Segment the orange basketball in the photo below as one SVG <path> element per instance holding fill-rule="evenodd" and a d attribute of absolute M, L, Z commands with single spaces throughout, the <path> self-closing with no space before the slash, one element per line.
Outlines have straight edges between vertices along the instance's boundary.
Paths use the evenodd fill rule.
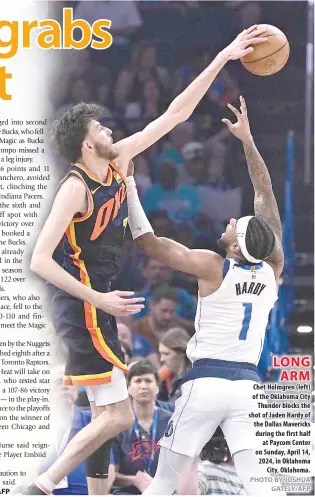
<path fill-rule="evenodd" d="M 248 71 L 254 74 L 262 76 L 269 76 L 281 70 L 288 60 L 290 49 L 289 43 L 285 35 L 281 30 L 274 26 L 266 24 L 257 25 L 258 28 L 266 28 L 266 32 L 259 36 L 263 37 L 267 37 L 267 41 L 254 46 L 254 51 L 241 58 L 241 62 Z"/>

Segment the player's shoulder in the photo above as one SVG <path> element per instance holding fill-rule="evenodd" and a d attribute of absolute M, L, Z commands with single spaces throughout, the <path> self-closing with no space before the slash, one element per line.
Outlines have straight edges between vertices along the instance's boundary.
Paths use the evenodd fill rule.
<path fill-rule="evenodd" d="M 222 281 L 222 276 L 224 261 L 225 259 L 219 254 L 213 251 L 204 249 L 196 249 L 191 252 L 194 252 L 194 260 L 200 269 L 198 278 L 199 284 L 199 288 L 201 291 L 201 287 L 205 285 L 205 288 L 207 288 L 206 293 L 207 293 L 209 289 L 209 285 L 212 290 L 219 287 Z"/>
<path fill-rule="evenodd" d="M 68 176 L 64 178 L 64 179 L 60 184 L 58 190 L 61 191 L 69 193 L 67 194 L 76 195 L 85 195 L 86 190 L 86 186 L 82 178 L 77 175 L 71 174 L 71 171 Z"/>
<path fill-rule="evenodd" d="M 274 272 L 274 265 L 268 261 L 262 261 L 264 262 L 260 263 L 261 265 L 264 269 L 266 271 L 271 273 Z"/>
<path fill-rule="evenodd" d="M 264 261 L 264 267 L 265 273 L 270 280 L 274 280 L 276 285 L 279 286 L 281 280 L 281 276 L 283 268 L 283 266 L 278 266 L 273 264 L 268 261 Z"/>
<path fill-rule="evenodd" d="M 194 258 L 199 260 L 198 261 L 203 265 L 205 265 L 205 270 L 207 264 L 211 264 L 211 268 L 208 268 L 212 270 L 212 271 L 216 269 L 221 270 L 225 259 L 219 254 L 213 251 L 205 249 L 194 249 L 191 251 L 193 254 Z"/>
<path fill-rule="evenodd" d="M 55 208 L 62 211 L 62 210 L 66 209 L 70 212 L 84 212 L 86 205 L 86 187 L 84 183 L 78 178 L 74 176 L 67 176 L 62 183 L 58 187 L 54 203 Z"/>

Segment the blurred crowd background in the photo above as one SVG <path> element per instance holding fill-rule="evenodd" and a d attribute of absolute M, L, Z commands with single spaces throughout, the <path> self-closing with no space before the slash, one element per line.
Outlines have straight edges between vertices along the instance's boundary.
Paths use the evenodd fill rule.
<path fill-rule="evenodd" d="M 112 19 L 113 45 L 106 51 L 89 50 L 65 51 L 50 87 L 51 119 L 58 117 L 66 110 L 81 101 L 98 103 L 104 106 L 103 124 L 112 129 L 115 142 L 138 131 L 165 111 L 173 98 L 186 87 L 239 32 L 253 24 L 263 23 L 276 25 L 287 35 L 291 48 L 290 58 L 284 69 L 275 75 L 265 78 L 249 74 L 238 61 L 229 63 L 221 72 L 189 120 L 179 125 L 167 136 L 135 159 L 135 177 L 141 201 L 157 236 L 172 238 L 190 248 L 204 248 L 219 251 L 216 243 L 231 216 L 236 218 L 253 212 L 253 191 L 241 145 L 229 132 L 221 121 L 222 117 L 233 118 L 226 103 L 237 105 L 240 93 L 246 98 L 251 128 L 257 145 L 270 171 L 283 223 L 286 263 L 278 302 L 271 316 L 259 369 L 263 381 L 277 381 L 278 372 L 272 369 L 270 359 L 272 354 L 313 353 L 313 187 L 312 144 L 307 141 L 309 112 L 312 121 L 313 101 L 307 102 L 307 76 L 313 75 L 313 68 L 306 58 L 310 21 L 313 11 L 312 3 L 301 1 L 280 2 L 222 1 L 156 1 L 115 1 L 53 2 L 51 15 L 61 20 L 63 7 L 74 7 L 74 18 L 82 18 L 91 23 L 100 18 Z M 114 283 L 114 288 L 133 290 L 146 297 L 146 308 L 132 319 L 119 320 L 118 331 L 128 364 L 146 360 L 157 369 L 147 373 L 156 379 L 158 390 L 153 396 L 161 408 L 170 412 L 180 390 L 180 379 L 189 366 L 185 354 L 186 345 L 194 330 L 197 290 L 197 280 L 192 276 L 177 272 L 136 250 L 131 239 L 127 237 L 121 271 Z M 55 157 L 57 175 L 62 176 L 68 165 L 59 157 Z M 87 406 L 84 391 L 80 392 L 75 404 L 84 410 Z M 234 482 L 227 490 L 224 486 L 218 493 L 240 492 L 239 482 Z M 202 493 L 211 493 L 207 477 L 208 485 L 199 484 Z M 229 481 L 229 471 L 213 479 Z M 221 461 L 230 464 L 224 449 Z"/>

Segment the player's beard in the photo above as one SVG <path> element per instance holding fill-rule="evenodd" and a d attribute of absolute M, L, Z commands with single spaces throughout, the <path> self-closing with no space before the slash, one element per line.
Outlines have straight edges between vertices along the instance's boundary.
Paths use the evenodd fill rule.
<path fill-rule="evenodd" d="M 95 152 L 98 157 L 101 158 L 108 160 L 113 160 L 117 158 L 119 154 L 116 151 L 114 146 L 112 145 L 106 145 L 106 146 L 99 143 L 94 143 Z"/>
<path fill-rule="evenodd" d="M 222 236 L 221 238 L 217 240 L 217 244 L 220 249 L 226 250 L 228 246 L 228 244 L 223 238 Z"/>

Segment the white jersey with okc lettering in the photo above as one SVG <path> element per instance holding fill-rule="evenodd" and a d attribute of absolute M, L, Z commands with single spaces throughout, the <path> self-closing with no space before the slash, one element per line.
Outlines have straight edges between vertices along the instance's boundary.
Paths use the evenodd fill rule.
<path fill-rule="evenodd" d="M 195 334 L 190 340 L 187 346 L 187 356 L 193 362 L 197 360 L 206 358 L 257 364 L 261 355 L 269 314 L 277 299 L 277 286 L 273 270 L 268 264 L 264 262 L 251 266 L 241 266 L 237 260 L 226 259 L 223 268 L 223 274 L 224 278 L 219 289 L 209 296 L 205 297 L 198 296 L 198 303 L 195 321 Z"/>

